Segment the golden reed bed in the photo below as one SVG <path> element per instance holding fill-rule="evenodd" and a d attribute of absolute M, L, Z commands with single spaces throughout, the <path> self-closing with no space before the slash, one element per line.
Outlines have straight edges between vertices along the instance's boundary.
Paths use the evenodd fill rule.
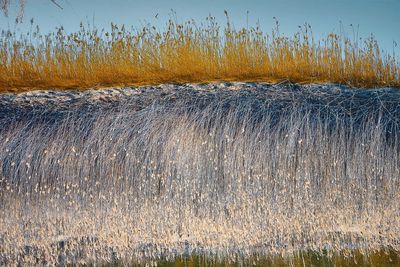
<path fill-rule="evenodd" d="M 43 88 L 80 88 L 165 83 L 175 82 L 180 83 L 222 80 L 231 81 L 257 81 L 278 82 L 284 80 L 295 82 L 329 82 L 366 87 L 385 86 L 400 87 L 400 66 L 397 58 L 382 51 L 373 36 L 363 40 L 340 34 L 331 33 L 325 39 L 314 40 L 310 25 L 305 25 L 293 36 L 288 37 L 280 34 L 278 21 L 270 34 L 262 31 L 258 26 L 239 30 L 233 29 L 227 15 L 227 24 L 221 28 L 216 22 L 215 17 L 209 17 L 201 24 L 191 21 L 180 24 L 170 19 L 163 31 L 151 26 L 140 29 L 127 29 L 123 26 L 111 25 L 111 31 L 89 29 L 82 24 L 78 32 L 68 34 L 61 28 L 47 35 L 41 35 L 38 28 L 23 36 L 17 36 L 9 31 L 3 31 L 0 40 L 0 92 L 29 90 Z"/>

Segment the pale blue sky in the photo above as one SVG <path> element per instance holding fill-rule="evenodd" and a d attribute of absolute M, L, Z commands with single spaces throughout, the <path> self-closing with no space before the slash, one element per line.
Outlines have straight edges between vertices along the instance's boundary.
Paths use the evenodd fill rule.
<path fill-rule="evenodd" d="M 116 0 L 112 1 L 102 0 L 55 0 L 64 8 L 61 10 L 49 0 L 26 0 L 25 18 L 23 23 L 17 26 L 17 30 L 24 31 L 29 29 L 29 21 L 32 17 L 44 33 L 50 31 L 62 24 L 68 33 L 75 30 L 79 27 L 79 22 L 94 22 L 97 28 L 109 28 L 110 22 L 138 27 L 148 22 L 161 28 L 168 19 L 171 13 L 171 9 L 175 10 L 178 21 L 182 22 L 193 18 L 198 22 L 202 21 L 210 14 L 216 17 L 221 24 L 225 24 L 224 10 L 228 11 L 235 28 L 246 27 L 246 13 L 249 12 L 249 25 L 254 25 L 259 20 L 262 29 L 269 32 L 274 24 L 273 16 L 279 19 L 281 32 L 291 35 L 298 30 L 297 26 L 308 22 L 312 27 L 314 34 L 317 38 L 325 37 L 330 31 L 340 32 L 340 20 L 348 35 L 352 37 L 352 30 L 349 24 L 359 25 L 360 37 L 367 37 L 371 32 L 376 36 L 382 48 L 391 53 L 394 46 L 392 42 L 396 41 L 399 45 L 395 50 L 398 57 L 400 53 L 400 0 L 263 0 L 169 0 Z M 14 22 L 17 9 L 14 5 L 8 18 L 0 15 L 0 29 L 15 28 Z M 158 19 L 154 17 L 158 14 Z"/>

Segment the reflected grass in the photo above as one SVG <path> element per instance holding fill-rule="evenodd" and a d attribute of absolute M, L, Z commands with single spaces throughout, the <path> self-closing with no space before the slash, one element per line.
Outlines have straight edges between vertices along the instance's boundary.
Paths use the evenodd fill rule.
<path fill-rule="evenodd" d="M 65 105 L 65 93 L 46 94 L 44 100 L 28 106 L 24 94 L 17 95 L 23 102 L 7 100 L 10 96 L 4 95 L 0 98 L 9 103 L 0 118 L 0 203 L 0 266 L 32 266 L 40 264 L 51 266 L 108 263 L 161 265 L 172 264 L 281 266 L 398 266 L 400 246 L 399 196 L 400 180 L 400 125 L 392 118 L 400 118 L 399 90 L 360 90 L 315 86 L 311 88 L 287 85 L 278 87 L 263 84 L 227 85 L 216 91 L 202 90 L 187 86 L 159 89 L 149 88 L 124 100 L 104 103 L 82 97 L 71 105 Z M 71 92 L 70 98 L 80 98 Z M 63 96 L 63 101 L 53 101 Z"/>
<path fill-rule="evenodd" d="M 378 251 L 370 252 L 366 252 L 358 250 L 334 252 L 325 250 L 321 252 L 317 252 L 310 250 L 302 251 L 290 256 L 277 255 L 269 256 L 261 256 L 253 255 L 249 257 L 240 257 L 225 259 L 227 258 L 220 259 L 216 257 L 201 255 L 186 257 L 178 257 L 172 260 L 162 259 L 158 261 L 151 261 L 143 263 L 131 263 L 130 266 L 142 266 L 146 265 L 151 266 L 176 267 L 201 267 L 205 266 L 214 267 L 239 266 L 265 266 L 282 267 L 289 266 L 296 267 L 311 266 L 332 267 L 336 266 L 357 267 L 355 266 L 372 267 L 376 266 L 395 267 L 400 266 L 400 253 L 390 248 L 386 248 Z M 112 266 L 117 267 L 126 265 L 121 262 L 107 263 L 102 266 Z"/>

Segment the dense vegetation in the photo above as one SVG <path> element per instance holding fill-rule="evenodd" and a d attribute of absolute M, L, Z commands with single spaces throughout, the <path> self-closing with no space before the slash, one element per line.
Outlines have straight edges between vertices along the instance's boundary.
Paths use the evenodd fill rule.
<path fill-rule="evenodd" d="M 254 83 L 225 83 L 158 87 L 94 90 L 82 92 L 41 92 L 26 94 L 0 94 L 0 236 L 0 265 L 35 265 L 39 260 L 50 265 L 99 264 L 103 261 L 127 263 L 165 260 L 169 262 L 191 256 L 222 261 L 261 259 L 261 266 L 268 265 L 270 255 L 278 255 L 275 266 L 293 261 L 289 266 L 298 266 L 304 261 L 304 266 L 352 266 L 346 262 L 358 262 L 373 266 L 399 266 L 400 234 L 400 140 L 399 135 L 400 91 L 395 89 L 377 90 L 351 89 L 330 85 L 273 85 Z M 319 264 L 316 258 L 319 254 L 322 258 Z"/>
<path fill-rule="evenodd" d="M 192 21 L 180 24 L 170 19 L 164 30 L 149 26 L 142 29 L 130 29 L 112 24 L 109 32 L 81 25 L 79 32 L 67 34 L 62 27 L 47 35 L 42 35 L 38 28 L 32 30 L 24 35 L 18 36 L 10 31 L 2 30 L 0 41 L 0 91 L 13 90 L 25 90 L 37 88 L 79 88 L 176 82 L 180 83 L 219 80 L 264 81 L 273 82 L 287 80 L 294 82 L 332 82 L 357 86 L 400 86 L 400 67 L 395 55 L 389 55 L 380 50 L 378 43 L 373 36 L 364 40 L 355 37 L 350 38 L 343 34 L 330 33 L 324 40 L 314 40 L 310 25 L 303 25 L 294 36 L 288 37 L 280 34 L 278 21 L 270 34 L 265 33 L 258 26 L 245 29 L 233 29 L 227 15 L 227 23 L 224 28 L 218 25 L 214 17 L 208 17 L 205 22 L 199 25 Z"/>

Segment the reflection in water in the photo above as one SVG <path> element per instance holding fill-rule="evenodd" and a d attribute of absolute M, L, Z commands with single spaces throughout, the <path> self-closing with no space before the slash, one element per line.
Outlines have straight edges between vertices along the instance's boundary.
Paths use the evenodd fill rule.
<path fill-rule="evenodd" d="M 372 261 L 375 257 L 398 262 L 400 246 L 400 150 L 399 137 L 400 97 L 394 90 L 353 90 L 330 85 L 308 86 L 252 84 L 217 84 L 208 85 L 166 86 L 162 90 L 152 89 L 98 92 L 41 94 L 34 99 L 27 96 L 0 96 L 0 222 L 0 265 L 27 264 L 48 264 L 162 261 L 207 259 L 218 262 L 304 261 L 321 259 L 332 265 L 338 260 L 361 261 L 366 257 Z M 216 87 L 214 91 L 204 90 L 212 86 Z"/>

